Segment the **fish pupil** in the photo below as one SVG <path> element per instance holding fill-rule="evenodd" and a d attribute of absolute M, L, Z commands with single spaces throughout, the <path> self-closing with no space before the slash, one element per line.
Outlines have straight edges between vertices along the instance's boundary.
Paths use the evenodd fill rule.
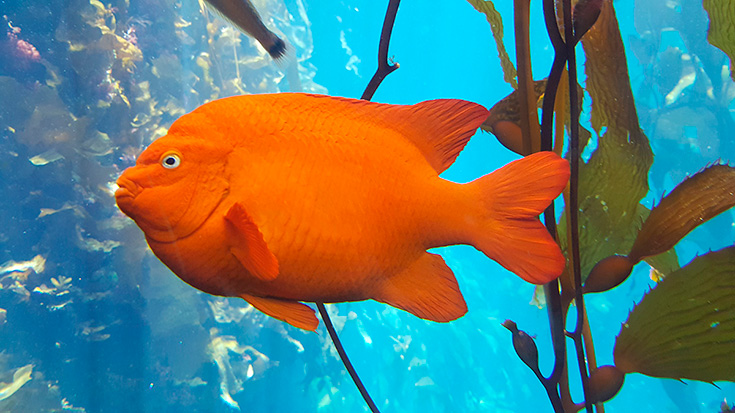
<path fill-rule="evenodd" d="M 162 166 L 168 169 L 173 169 L 178 167 L 180 163 L 180 159 L 177 155 L 173 154 L 171 154 L 163 157 L 162 162 L 161 161 Z"/>

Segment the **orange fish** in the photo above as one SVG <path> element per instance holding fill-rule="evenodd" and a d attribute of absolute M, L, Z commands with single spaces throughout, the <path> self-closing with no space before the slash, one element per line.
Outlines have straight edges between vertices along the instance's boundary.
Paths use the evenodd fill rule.
<path fill-rule="evenodd" d="M 231 97 L 210 102 L 175 121 L 167 135 L 153 142 L 118 179 L 117 205 L 141 227 L 154 254 L 186 283 L 213 295 L 240 297 L 265 314 L 310 331 L 319 325 L 313 309 L 300 301 L 328 303 L 372 299 L 400 308 L 424 319 L 445 322 L 459 318 L 468 311 L 454 275 L 439 255 L 426 252 L 429 248 L 468 243 L 531 283 L 544 283 L 558 277 L 566 263 L 560 251 L 538 219 L 538 215 L 562 191 L 569 177 L 568 162 L 548 151 L 528 156 L 467 184 L 457 184 L 438 177 L 452 163 L 489 113 L 481 105 L 459 100 L 434 100 L 406 106 L 307 94 L 266 94 Z"/>

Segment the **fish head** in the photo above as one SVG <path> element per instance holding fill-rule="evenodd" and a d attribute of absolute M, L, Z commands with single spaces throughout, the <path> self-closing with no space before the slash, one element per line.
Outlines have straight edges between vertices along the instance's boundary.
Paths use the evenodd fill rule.
<path fill-rule="evenodd" d="M 134 166 L 125 170 L 117 180 L 119 188 L 115 193 L 116 201 L 121 211 L 133 219 L 145 234 L 147 239 L 159 242 L 172 242 L 190 235 L 205 223 L 229 192 L 229 181 L 226 176 L 226 164 L 228 155 L 231 149 L 203 139 L 189 139 L 171 133 L 155 141 L 141 153 Z"/>

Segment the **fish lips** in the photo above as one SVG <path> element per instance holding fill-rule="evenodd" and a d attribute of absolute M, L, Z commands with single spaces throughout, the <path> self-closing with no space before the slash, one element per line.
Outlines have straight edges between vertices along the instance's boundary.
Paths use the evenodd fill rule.
<path fill-rule="evenodd" d="M 118 188 L 115 192 L 116 203 L 123 213 L 130 216 L 135 199 L 143 189 L 137 184 L 123 175 L 118 178 L 117 182 Z"/>
<path fill-rule="evenodd" d="M 118 188 L 115 193 L 116 202 L 121 211 L 133 220 L 141 229 L 145 233 L 146 237 L 161 242 L 173 242 L 179 237 L 174 230 L 175 225 L 166 220 L 162 220 L 150 219 L 137 201 L 139 196 L 144 192 L 145 188 L 134 181 L 128 178 L 124 174 L 117 179 Z"/>

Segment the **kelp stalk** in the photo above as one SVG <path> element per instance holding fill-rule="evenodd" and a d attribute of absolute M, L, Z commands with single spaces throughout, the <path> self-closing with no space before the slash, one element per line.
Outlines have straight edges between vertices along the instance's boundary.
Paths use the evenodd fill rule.
<path fill-rule="evenodd" d="M 522 132 L 522 152 L 524 156 L 541 150 L 539 123 L 537 112 L 537 102 L 532 72 L 530 57 L 529 23 L 530 19 L 530 0 L 514 0 L 515 35 L 518 84 L 521 120 L 520 124 Z"/>
<path fill-rule="evenodd" d="M 378 68 L 363 93 L 360 99 L 367 100 L 371 100 L 375 92 L 385 77 L 389 74 L 398 69 L 399 64 L 390 64 L 388 61 L 388 51 L 390 39 L 400 0 L 390 0 L 384 21 L 379 44 L 378 59 Z M 326 327 L 332 341 L 342 361 L 369 408 L 374 413 L 380 412 L 362 382 L 349 359 L 334 328 L 330 318 L 323 303 L 317 302 L 317 307 Z"/>
<path fill-rule="evenodd" d="M 543 0 L 543 13 L 549 37 L 555 52 L 554 60 L 548 79 L 543 104 L 541 131 L 541 150 L 553 150 L 553 123 L 557 91 L 566 63 L 569 67 L 569 85 L 577 84 L 576 61 L 574 47 L 586 30 L 582 30 L 577 33 L 573 33 L 571 1 L 567 0 L 563 2 L 563 13 L 566 43 L 559 30 L 554 0 Z M 579 122 L 578 90 L 574 87 L 569 88 L 571 129 L 570 150 L 572 173 L 570 184 L 570 195 L 567 209 L 574 211 L 568 222 L 572 230 L 567 233 L 575 240 L 569 242 L 575 283 L 575 296 L 577 303 L 577 325 L 574 332 L 570 334 L 574 340 L 582 377 L 583 389 L 587 395 L 588 379 L 584 353 L 584 342 L 581 334 L 584 320 L 584 307 L 582 298 L 577 208 L 578 202 L 579 150 L 579 136 L 578 132 Z M 554 368 L 551 374 L 546 380 L 542 381 L 556 412 L 564 411 L 556 406 L 556 401 L 559 397 L 558 388 L 565 372 L 566 354 L 564 331 L 565 313 L 561 299 L 558 280 L 544 286 L 555 358 Z M 555 234 L 555 221 L 553 209 L 549 208 L 545 213 L 545 221 L 551 233 Z M 588 412 L 592 411 L 591 403 L 585 398 L 585 406 Z M 556 116 L 564 116 L 557 112 Z"/>
<path fill-rule="evenodd" d="M 388 63 L 388 51 L 390 39 L 400 1 L 401 0 L 390 0 L 384 21 L 380 39 L 378 55 L 378 67 L 375 73 L 371 79 L 361 97 L 361 99 L 367 100 L 371 100 L 375 92 L 384 78 L 400 67 L 398 63 Z"/>
<path fill-rule="evenodd" d="M 349 359 L 344 349 L 323 303 L 317 301 L 316 305 L 323 320 L 326 328 L 341 359 L 344 365 L 368 406 L 373 413 L 378 413 L 379 411 L 362 382 Z"/>
<path fill-rule="evenodd" d="M 548 77 L 546 90 L 543 101 L 542 110 L 541 137 L 541 150 L 548 151 L 553 149 L 553 141 L 554 107 L 556 99 L 556 93 L 566 60 L 566 51 L 556 23 L 554 0 L 543 0 L 543 13 L 549 38 L 555 51 L 555 55 L 551 71 Z M 544 290 L 549 318 L 550 327 L 555 360 L 552 372 L 543 383 L 556 412 L 564 412 L 559 401 L 559 408 L 556 403 L 559 396 L 557 387 L 565 366 L 566 354 L 564 327 L 564 320 L 560 294 L 560 285 L 558 279 L 545 285 Z M 556 221 L 553 202 L 545 211 L 544 218 L 546 226 L 552 236 L 556 239 Z"/>
<path fill-rule="evenodd" d="M 543 288 L 548 312 L 554 359 L 553 369 L 549 376 L 541 381 L 556 413 L 563 413 L 564 411 L 558 388 L 560 379 L 565 369 L 566 351 L 564 319 L 561 301 L 559 279 L 546 284 Z M 553 141 L 554 107 L 556 99 L 556 93 L 566 60 L 566 51 L 556 23 L 554 0 L 543 0 L 543 13 L 549 37 L 555 51 L 555 55 L 551 71 L 547 79 L 547 84 L 542 107 L 541 138 L 541 150 L 548 151 L 553 149 Z M 553 202 L 545 211 L 544 216 L 545 225 L 552 237 L 556 238 L 556 220 Z"/>
<path fill-rule="evenodd" d="M 567 208 L 571 230 L 570 248 L 572 259 L 575 294 L 575 301 L 577 314 L 575 330 L 570 334 L 574 340 L 581 377 L 583 392 L 585 396 L 585 406 L 588 412 L 592 413 L 592 405 L 589 399 L 589 378 L 582 333 L 585 317 L 585 311 L 583 299 L 582 282 L 580 261 L 578 215 L 578 189 L 580 152 L 579 147 L 579 112 L 577 91 L 577 75 L 575 45 L 572 18 L 572 9 L 571 0 L 563 0 L 563 17 L 565 34 L 568 68 L 570 108 L 570 150 L 571 174 L 569 188 L 569 208 Z"/>
<path fill-rule="evenodd" d="M 559 32 L 555 12 L 554 0 L 544 0 L 543 5 L 543 13 L 548 34 L 553 47 L 555 54 L 550 73 L 547 79 L 547 85 L 542 106 L 541 150 L 547 151 L 552 150 L 553 140 L 553 130 L 554 108 L 558 86 L 567 60 L 565 46 L 564 42 Z"/>

